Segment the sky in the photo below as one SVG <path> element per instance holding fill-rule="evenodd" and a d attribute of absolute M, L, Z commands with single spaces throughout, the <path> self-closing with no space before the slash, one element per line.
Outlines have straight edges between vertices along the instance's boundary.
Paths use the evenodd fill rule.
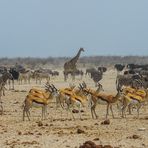
<path fill-rule="evenodd" d="M 48 57 L 53 56 L 59 57 L 68 56 L 72 56 L 76 54 L 80 47 L 84 47 L 85 51 L 81 56 L 113 55 L 119 55 L 123 56 L 128 55 L 148 55 L 148 0 L 0 0 L 0 57 Z"/>

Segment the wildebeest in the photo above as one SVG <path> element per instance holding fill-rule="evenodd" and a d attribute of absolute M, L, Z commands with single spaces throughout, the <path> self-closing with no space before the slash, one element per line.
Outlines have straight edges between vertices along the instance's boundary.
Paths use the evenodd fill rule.
<path fill-rule="evenodd" d="M 11 81 L 10 80 L 8 81 L 9 85 L 9 89 L 14 89 L 14 80 L 18 80 L 19 76 L 19 70 L 18 72 L 15 68 L 11 67 L 9 71 L 9 74 L 10 72 L 13 78 L 12 81 L 12 88 L 11 85 Z"/>
<path fill-rule="evenodd" d="M 98 71 L 106 72 L 107 70 L 107 68 L 102 66 L 103 67 L 98 67 Z"/>
<path fill-rule="evenodd" d="M 140 68 L 142 70 L 148 70 L 148 64 L 143 65 L 135 64 L 127 64 L 127 68 L 133 70 L 133 69 L 137 69 Z"/>
<path fill-rule="evenodd" d="M 121 72 L 125 67 L 125 65 L 119 64 L 115 64 L 114 67 L 118 72 Z"/>
<path fill-rule="evenodd" d="M 51 75 L 54 76 L 59 76 L 59 72 L 57 71 L 51 71 Z"/>
<path fill-rule="evenodd" d="M 87 68 L 86 71 L 85 75 L 91 75 L 92 72 L 97 70 L 94 68 Z"/>
<path fill-rule="evenodd" d="M 133 70 L 126 70 L 125 72 L 124 70 L 124 75 L 131 74 L 135 74 L 137 73 Z"/>

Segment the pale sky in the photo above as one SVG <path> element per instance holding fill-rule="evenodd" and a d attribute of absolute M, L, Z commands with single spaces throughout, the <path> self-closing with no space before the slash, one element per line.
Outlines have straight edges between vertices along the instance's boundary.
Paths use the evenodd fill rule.
<path fill-rule="evenodd" d="M 86 50 L 81 56 L 102 55 L 148 55 L 148 0 L 0 0 L 0 57 L 38 57 L 61 56 L 73 56 L 81 46 Z"/>

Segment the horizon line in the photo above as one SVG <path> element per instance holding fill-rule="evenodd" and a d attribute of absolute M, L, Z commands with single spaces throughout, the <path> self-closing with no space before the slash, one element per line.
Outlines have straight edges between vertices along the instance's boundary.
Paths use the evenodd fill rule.
<path fill-rule="evenodd" d="M 37 58 L 41 59 L 56 58 L 72 58 L 75 56 L 50 56 L 46 57 L 32 56 L 22 56 L 10 57 L 4 56 L 6 57 L 0 57 L 0 59 L 12 59 L 23 58 L 21 59 L 25 58 L 23 59 L 28 58 Z M 88 56 L 84 55 L 86 56 L 81 56 L 80 58 L 95 57 L 102 57 L 100 56 L 105 57 L 148 57 L 148 55 L 90 55 Z"/>

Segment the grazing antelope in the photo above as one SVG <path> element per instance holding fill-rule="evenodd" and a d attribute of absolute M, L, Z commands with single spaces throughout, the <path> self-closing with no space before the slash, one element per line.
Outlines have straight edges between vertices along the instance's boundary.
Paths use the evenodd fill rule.
<path fill-rule="evenodd" d="M 52 100 L 54 95 L 55 95 L 56 90 L 55 90 L 51 87 L 52 86 L 47 84 L 46 87 L 46 92 L 39 90 L 35 89 L 31 89 L 29 93 L 26 97 L 24 102 L 23 115 L 23 122 L 25 118 L 25 112 L 27 116 L 29 121 L 30 121 L 29 115 L 30 117 L 30 113 L 29 111 L 32 106 L 37 107 L 41 107 L 42 109 L 42 120 L 43 118 L 45 119 L 46 117 L 45 112 L 46 114 L 47 106 L 51 100 Z"/>

